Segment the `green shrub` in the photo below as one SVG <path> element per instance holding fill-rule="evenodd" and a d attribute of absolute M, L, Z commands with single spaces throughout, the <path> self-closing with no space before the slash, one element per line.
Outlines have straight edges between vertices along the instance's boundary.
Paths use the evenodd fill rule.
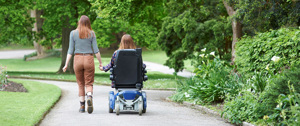
<path fill-rule="evenodd" d="M 263 116 L 264 107 L 260 104 L 260 100 L 258 97 L 258 95 L 252 92 L 248 91 L 243 91 L 236 97 L 231 97 L 227 99 L 227 101 L 224 106 L 224 110 L 221 115 L 223 117 L 229 120 L 231 123 L 240 124 L 243 122 L 241 121 L 253 122 L 251 121 L 256 121 Z"/>
<path fill-rule="evenodd" d="M 300 29 L 295 29 L 281 28 L 281 29 L 263 33 L 260 33 L 253 37 L 245 37 L 240 40 L 236 45 L 236 56 L 235 63 L 239 72 L 243 74 L 255 71 L 264 71 L 268 70 L 274 73 L 278 73 L 284 67 L 290 67 L 294 65 L 300 65 Z M 279 56 L 279 61 L 274 62 L 271 59 Z"/>
<path fill-rule="evenodd" d="M 299 109 L 298 105 L 300 101 L 290 99 L 298 99 L 300 90 L 300 67 L 293 67 L 293 68 L 285 70 L 281 73 L 270 77 L 267 73 L 261 72 L 254 72 L 253 76 L 247 80 L 243 86 L 243 90 L 238 94 L 241 94 L 236 97 L 231 97 L 227 98 L 222 115 L 223 116 L 233 123 L 240 123 L 243 121 L 247 121 L 254 122 L 258 121 L 258 123 L 268 125 L 274 125 L 278 123 L 289 124 L 298 118 L 299 114 Z M 293 84 L 295 88 L 293 88 L 293 95 L 288 95 L 291 94 L 289 84 Z M 266 118 L 262 122 L 262 117 Z M 290 118 L 295 116 L 295 118 Z M 262 87 L 265 85 L 265 88 Z"/>
<path fill-rule="evenodd" d="M 7 76 L 8 78 L 6 67 L 4 67 L 0 65 L 0 91 L 4 89 L 7 85 Z"/>
<path fill-rule="evenodd" d="M 254 71 L 253 75 L 245 82 L 246 85 L 244 86 L 249 86 L 246 88 L 250 88 L 252 92 L 256 93 L 260 93 L 263 92 L 266 86 L 269 82 L 268 82 L 271 76 L 266 72 L 260 72 Z"/>
<path fill-rule="evenodd" d="M 192 78 L 184 81 L 185 82 L 178 82 L 178 84 L 177 93 L 171 98 L 175 101 L 191 100 L 195 102 L 196 103 L 200 103 L 223 102 L 223 99 L 224 101 L 226 95 L 236 95 L 241 87 L 239 81 L 240 78 L 235 74 L 231 74 L 232 69 L 228 64 L 227 62 L 221 60 L 217 57 L 213 59 L 215 60 L 208 60 L 198 67 L 195 71 L 196 75 Z"/>
<path fill-rule="evenodd" d="M 177 89 L 175 94 L 170 97 L 172 101 L 179 102 L 188 101 L 186 100 L 191 100 L 190 97 L 191 96 L 187 93 L 191 85 L 192 87 L 195 83 L 196 82 L 192 79 L 194 78 L 189 78 L 185 80 L 177 80 Z"/>
<path fill-rule="evenodd" d="M 265 91 L 265 86 L 269 84 L 270 77 L 267 73 L 263 72 L 256 72 L 255 70 L 254 75 L 253 75 L 248 79 L 246 80 L 241 78 L 245 78 L 245 76 L 241 76 L 240 79 L 243 84 L 241 84 L 242 86 L 242 90 L 240 91 L 238 96 L 229 96 L 226 100 L 224 107 L 224 111 L 222 112 L 222 116 L 223 116 L 233 123 L 238 124 L 242 123 L 242 121 L 254 122 L 256 121 L 265 115 L 265 113 L 266 107 L 261 104 L 263 100 L 259 97 L 261 93 Z"/>
<path fill-rule="evenodd" d="M 295 92 L 295 90 L 294 86 L 289 84 L 289 89 L 290 93 L 287 95 L 281 94 L 276 101 L 277 101 L 277 105 L 275 109 L 273 114 L 269 116 L 265 116 L 264 121 L 263 119 L 263 124 L 270 125 L 283 125 L 281 126 L 287 125 L 291 125 L 295 126 L 299 124 L 300 118 L 300 106 L 298 105 L 300 102 L 300 94 Z"/>
<path fill-rule="evenodd" d="M 290 93 L 288 85 L 288 83 L 294 85 L 296 94 L 297 93 L 300 93 L 300 67 L 294 67 L 294 68 L 283 71 L 284 72 L 280 74 L 273 77 L 270 81 L 269 85 L 267 85 L 265 90 L 261 95 L 262 100 L 263 98 L 263 105 L 267 106 L 268 109 L 266 109 L 267 114 L 269 114 L 273 112 L 273 108 L 275 108 L 277 104 L 276 101 L 278 98 L 278 97 L 280 94 L 287 95 Z"/>
<path fill-rule="evenodd" d="M 25 55 L 24 54 L 23 60 L 26 61 L 26 59 L 34 56 L 37 56 L 37 52 L 33 52 L 33 53 Z"/>

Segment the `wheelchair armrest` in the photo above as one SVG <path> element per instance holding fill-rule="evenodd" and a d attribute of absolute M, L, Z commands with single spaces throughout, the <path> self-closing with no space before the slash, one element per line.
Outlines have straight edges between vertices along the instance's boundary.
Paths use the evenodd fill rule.
<path fill-rule="evenodd" d="M 144 75 L 143 79 L 144 81 L 148 80 L 148 76 L 146 75 Z"/>
<path fill-rule="evenodd" d="M 110 80 L 114 80 L 114 78 L 112 74 L 110 76 Z"/>
<path fill-rule="evenodd" d="M 114 69 L 112 68 L 110 68 L 110 80 L 114 80 L 114 73 L 113 75 Z"/>

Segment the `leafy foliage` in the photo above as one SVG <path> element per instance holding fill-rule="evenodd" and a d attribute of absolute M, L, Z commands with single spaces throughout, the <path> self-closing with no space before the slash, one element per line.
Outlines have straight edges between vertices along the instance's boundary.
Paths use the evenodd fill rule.
<path fill-rule="evenodd" d="M 256 121 L 260 118 L 263 117 L 263 113 L 264 109 L 262 105 L 261 107 L 260 101 L 257 95 L 252 93 L 253 92 L 246 91 L 242 91 L 241 94 L 236 97 L 231 97 L 227 99 L 229 100 L 225 103 L 224 110 L 221 116 L 227 118 L 230 122 L 238 124 L 241 124 L 243 120 L 244 121 Z"/>
<path fill-rule="evenodd" d="M 35 56 L 37 56 L 37 52 L 35 52 L 28 54 L 24 55 L 23 60 L 26 61 L 28 57 L 29 58 Z"/>
<path fill-rule="evenodd" d="M 299 1 L 289 0 L 267 0 L 269 1 L 263 0 L 253 0 L 249 1 L 243 0 L 225 0 L 229 2 L 231 6 L 233 6 L 236 11 L 237 9 L 237 14 L 233 17 L 231 18 L 235 18 L 239 20 L 243 23 L 243 32 L 249 34 L 253 35 L 256 32 L 265 32 L 270 29 L 278 29 L 283 26 L 299 26 L 300 24 L 299 15 L 300 17 L 300 3 Z"/>
<path fill-rule="evenodd" d="M 169 0 L 165 5 L 165 9 L 168 14 L 163 20 L 162 27 L 159 33 L 157 40 L 162 49 L 164 50 L 169 58 L 166 63 L 166 65 L 172 68 L 177 72 L 183 69 L 184 65 L 183 60 L 195 58 L 194 53 L 196 52 L 200 52 L 201 49 L 205 48 L 209 51 L 221 50 L 219 52 L 221 56 L 226 52 L 228 52 L 228 44 L 227 47 L 225 43 L 226 39 L 230 43 L 231 32 L 231 27 L 230 23 L 227 19 L 226 12 L 222 2 L 218 0 L 207 1 L 201 0 L 193 0 L 189 1 L 183 0 Z"/>
<path fill-rule="evenodd" d="M 266 76 L 262 76 L 260 80 L 264 81 L 258 81 L 248 80 L 245 84 L 237 97 L 230 97 L 226 100 L 222 116 L 228 119 L 233 123 L 240 123 L 244 121 L 256 122 L 260 124 L 271 125 L 281 123 L 286 125 L 290 125 L 294 123 L 297 119 L 299 115 L 299 108 L 297 104 L 299 104 L 300 74 L 299 67 L 293 67 L 292 69 L 286 70 L 280 74 L 274 75 L 271 77 Z M 262 92 L 258 92 L 262 89 L 253 88 L 253 85 L 258 82 L 264 83 L 266 83 L 266 86 Z M 259 76 L 261 73 L 256 72 L 254 76 Z M 291 88 L 290 84 L 296 87 Z"/>
<path fill-rule="evenodd" d="M 283 28 L 278 30 L 271 30 L 270 32 L 260 33 L 253 37 L 245 37 L 239 41 L 236 46 L 237 50 L 236 64 L 240 73 L 244 73 L 256 71 L 266 71 L 268 70 L 274 73 L 280 72 L 282 68 L 300 64 L 300 59 L 299 61 L 300 53 L 300 30 L 298 29 L 287 28 Z M 281 59 L 277 62 L 270 60 L 275 56 L 281 57 L 279 58 Z"/>
<path fill-rule="evenodd" d="M 300 93 L 300 69 L 299 67 L 295 67 L 290 70 L 286 70 L 281 74 L 273 77 L 271 80 L 270 84 L 268 85 L 267 86 L 264 93 L 262 93 L 261 97 L 264 101 L 263 103 L 267 108 L 271 108 L 270 109 L 266 109 L 266 111 L 269 115 L 272 111 L 272 108 L 275 108 L 276 106 L 276 100 L 280 94 L 287 95 L 290 93 L 288 85 L 289 82 L 292 86 L 293 84 L 295 88 L 294 92 L 296 93 Z"/>
<path fill-rule="evenodd" d="M 62 0 L 36 0 L 36 8 L 43 11 L 41 18 L 45 19 L 44 20 L 42 28 L 43 29 L 39 36 L 47 38 L 41 43 L 45 45 L 46 45 L 50 43 L 55 42 L 59 45 L 61 45 L 61 39 L 63 28 L 68 27 L 66 28 L 71 27 L 76 28 L 77 24 L 78 21 L 81 15 L 87 15 L 90 19 L 92 23 L 96 17 L 95 13 L 90 12 L 91 4 L 87 1 L 89 0 L 78 0 L 74 1 Z"/>
<path fill-rule="evenodd" d="M 20 43 L 24 44 L 28 42 L 28 41 L 32 39 L 32 35 L 33 33 L 31 31 L 33 22 L 34 22 L 32 18 L 30 17 L 30 13 L 27 11 L 33 8 L 32 2 L 33 4 L 33 0 L 23 0 L 20 2 L 17 0 L 1 0 L 0 3 L 0 44 Z"/>
<path fill-rule="evenodd" d="M 163 5 L 164 1 L 158 0 L 145 1 L 143 0 L 133 0 L 125 1 L 113 0 L 109 1 L 105 0 L 91 0 L 91 2 L 93 9 L 97 14 L 98 16 L 96 20 L 93 24 L 93 27 L 95 27 L 97 34 L 101 34 L 102 38 L 98 38 L 98 42 L 101 47 L 108 47 L 112 43 L 117 42 L 116 38 L 116 34 L 124 32 L 130 34 L 133 38 L 137 45 L 153 49 L 157 49 L 158 45 L 155 41 L 155 39 L 160 28 L 162 22 L 162 18 L 165 16 L 164 11 Z"/>
<path fill-rule="evenodd" d="M 8 84 L 7 81 L 7 76 L 8 78 L 6 67 L 4 67 L 0 65 L 0 91 L 4 89 L 7 85 Z"/>
<path fill-rule="evenodd" d="M 275 112 L 267 118 L 265 122 L 269 125 L 297 125 L 299 124 L 300 114 L 300 106 L 298 105 L 300 102 L 300 94 L 295 92 L 295 90 L 294 86 L 289 84 L 289 89 L 290 93 L 287 95 L 282 94 L 278 96 L 277 102 L 278 104 L 275 109 Z"/>
<path fill-rule="evenodd" d="M 196 103 L 202 103 L 221 102 L 225 99 L 227 94 L 228 95 L 234 96 L 237 94 L 241 87 L 240 83 L 241 81 L 239 77 L 235 74 L 230 73 L 232 69 L 227 62 L 223 61 L 218 58 L 214 58 L 214 60 L 209 60 L 198 67 L 195 71 L 196 75 L 191 79 L 189 79 L 184 82 L 179 82 L 178 85 L 178 89 L 177 94 L 175 94 L 172 98 L 176 101 L 188 100 L 192 100 Z M 187 95 L 190 97 L 182 97 Z"/>

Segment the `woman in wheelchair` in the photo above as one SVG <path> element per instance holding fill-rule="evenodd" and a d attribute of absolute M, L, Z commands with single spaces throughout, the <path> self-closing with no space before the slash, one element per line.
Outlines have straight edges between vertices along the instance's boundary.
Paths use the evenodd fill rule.
<path fill-rule="evenodd" d="M 110 90 L 109 95 L 109 113 L 111 113 L 115 110 L 116 114 L 119 115 L 120 111 L 126 111 L 131 110 L 138 111 L 140 116 L 141 114 L 146 112 L 147 103 L 146 96 L 146 92 L 142 91 L 143 85 L 143 81 L 146 81 L 148 77 L 145 75 L 146 71 L 145 69 L 146 67 L 142 60 L 142 49 L 136 49 L 135 45 L 132 38 L 129 34 L 123 35 L 121 40 L 119 49 L 115 51 L 113 55 L 109 64 L 103 67 L 100 67 L 100 70 L 107 72 L 109 69 L 111 73 L 110 78 L 112 81 L 112 88 L 116 88 L 115 92 Z"/>
<path fill-rule="evenodd" d="M 125 49 L 136 49 L 136 47 L 131 36 L 128 34 L 126 34 L 122 36 L 119 49 L 118 50 Z M 115 58 L 116 58 L 117 50 L 116 51 L 113 53 L 110 63 L 105 66 L 101 67 L 100 66 L 100 70 L 107 72 L 108 71 L 114 66 Z M 143 67 L 146 68 L 146 66 L 147 65 L 143 64 Z M 114 88 L 114 84 L 112 84 L 113 89 Z"/>

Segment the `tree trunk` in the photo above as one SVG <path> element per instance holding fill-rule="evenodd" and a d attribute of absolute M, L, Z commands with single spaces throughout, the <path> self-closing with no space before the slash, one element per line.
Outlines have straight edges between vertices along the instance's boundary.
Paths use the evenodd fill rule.
<path fill-rule="evenodd" d="M 232 23 L 233 36 L 232 41 L 232 52 L 231 65 L 234 65 L 235 57 L 236 57 L 235 50 L 235 46 L 238 41 L 238 39 L 242 37 L 242 25 L 239 21 L 233 20 Z"/>
<path fill-rule="evenodd" d="M 232 42 L 232 52 L 231 65 L 234 65 L 235 57 L 236 57 L 235 50 L 235 46 L 238 41 L 238 39 L 242 37 L 242 24 L 238 21 L 236 19 L 232 19 L 232 29 L 233 33 Z M 229 5 L 228 4 L 225 0 L 223 0 L 223 3 L 226 9 L 229 16 L 232 16 L 236 14 L 236 11 L 234 11 L 233 7 L 232 7 Z"/>
<path fill-rule="evenodd" d="M 57 73 L 63 73 L 62 69 L 65 65 L 67 54 L 67 53 L 69 46 L 69 38 L 70 32 L 74 29 L 69 23 L 69 19 L 68 16 L 64 26 L 67 26 L 63 28 L 62 29 L 62 54 L 61 65 Z M 66 72 L 69 73 L 70 73 L 74 74 L 73 63 L 73 61 L 74 55 L 73 55 L 69 62 L 68 67 Z"/>
<path fill-rule="evenodd" d="M 42 12 L 38 10 L 31 10 L 31 17 L 35 18 L 36 22 L 35 21 L 34 26 L 32 30 L 32 31 L 36 31 L 34 32 L 39 33 L 42 25 L 39 25 L 43 23 L 43 21 L 40 17 L 40 16 Z M 37 53 L 38 58 L 39 57 L 43 55 L 44 55 L 44 47 L 43 49 L 42 45 L 39 44 L 40 39 L 36 38 L 32 39 L 34 40 L 33 43 Z"/>

